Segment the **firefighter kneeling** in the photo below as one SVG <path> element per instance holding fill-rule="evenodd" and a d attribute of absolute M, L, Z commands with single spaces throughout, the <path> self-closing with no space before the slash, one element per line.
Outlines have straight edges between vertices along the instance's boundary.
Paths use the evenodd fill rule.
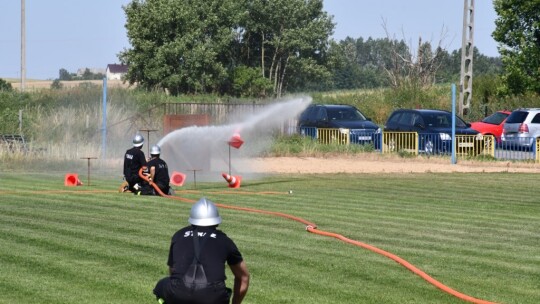
<path fill-rule="evenodd" d="M 154 187 L 155 185 L 160 189 L 163 194 L 170 194 L 171 187 L 169 186 L 170 180 L 167 163 L 160 158 L 161 150 L 159 146 L 155 145 L 151 147 L 150 152 L 151 159 L 148 161 L 147 166 L 148 183 L 144 185 L 140 192 L 137 194 L 142 195 L 156 195 L 158 194 Z"/>

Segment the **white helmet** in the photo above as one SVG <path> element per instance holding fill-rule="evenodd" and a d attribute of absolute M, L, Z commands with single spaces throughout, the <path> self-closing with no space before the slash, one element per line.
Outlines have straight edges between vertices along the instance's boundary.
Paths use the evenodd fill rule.
<path fill-rule="evenodd" d="M 210 201 L 205 198 L 201 198 L 199 201 L 192 206 L 189 219 L 188 221 L 193 225 L 200 226 L 212 226 L 220 224 L 222 220 L 220 216 L 217 208 L 214 203 Z"/>
<path fill-rule="evenodd" d="M 142 135 L 138 134 L 137 133 L 133 139 L 133 146 L 136 147 L 141 147 L 144 143 L 144 137 Z"/>
<path fill-rule="evenodd" d="M 159 155 L 161 154 L 161 150 L 159 146 L 157 145 L 153 145 L 150 150 L 150 155 Z"/>

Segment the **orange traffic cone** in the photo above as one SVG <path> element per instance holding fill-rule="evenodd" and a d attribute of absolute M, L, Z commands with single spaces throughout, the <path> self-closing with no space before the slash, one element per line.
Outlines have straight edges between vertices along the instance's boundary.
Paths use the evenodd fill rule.
<path fill-rule="evenodd" d="M 235 176 L 224 173 L 222 173 L 222 175 L 227 182 L 228 183 L 228 187 L 233 188 L 239 188 L 241 183 L 241 176 Z"/>
<path fill-rule="evenodd" d="M 170 183 L 176 186 L 182 186 L 186 178 L 186 175 L 180 172 L 174 171 L 173 172 L 170 179 Z"/>
<path fill-rule="evenodd" d="M 78 175 L 79 174 L 73 173 L 68 173 L 65 175 L 64 184 L 66 186 L 76 186 L 83 185 L 83 183 L 79 180 Z"/>

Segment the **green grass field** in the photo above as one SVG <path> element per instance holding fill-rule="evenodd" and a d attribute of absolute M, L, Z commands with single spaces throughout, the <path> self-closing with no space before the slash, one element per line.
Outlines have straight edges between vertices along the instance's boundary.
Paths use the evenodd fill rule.
<path fill-rule="evenodd" d="M 412 174 L 275 176 L 244 181 L 241 189 L 228 189 L 225 182 L 197 183 L 196 191 L 190 183 L 178 189 L 176 195 L 193 201 L 205 196 L 216 203 L 286 213 L 316 223 L 321 230 L 338 233 L 398 255 L 449 287 L 472 297 L 500 303 L 540 303 L 540 189 L 537 175 L 504 173 L 490 174 Z M 187 225 L 190 203 L 159 197 L 142 197 L 117 193 L 118 179 L 94 177 L 91 186 L 63 187 L 63 174 L 34 174 L 0 173 L 0 303 L 154 303 L 152 292 L 155 283 L 167 273 L 166 262 L 170 238 L 176 230 Z M 243 254 L 251 273 L 251 286 L 244 303 L 464 303 L 459 299 L 447 294 L 392 260 L 365 249 L 335 239 L 308 233 L 301 223 L 270 215 L 220 208 L 223 222 L 220 228 L 234 239 Z M 232 284 L 230 272 L 228 286 Z"/>

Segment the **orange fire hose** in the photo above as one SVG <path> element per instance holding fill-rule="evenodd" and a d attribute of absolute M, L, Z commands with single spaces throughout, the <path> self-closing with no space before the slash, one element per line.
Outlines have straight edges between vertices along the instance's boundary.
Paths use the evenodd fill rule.
<path fill-rule="evenodd" d="M 220 204 L 215 205 L 222 208 L 272 215 L 289 219 L 299 222 L 307 226 L 305 229 L 309 232 L 320 235 L 335 238 L 347 243 L 363 248 L 384 256 L 395 261 L 419 276 L 429 283 L 447 293 L 465 301 L 478 304 L 495 304 L 497 303 L 475 298 L 459 292 L 441 283 L 410 263 L 396 255 L 373 246 L 362 242 L 350 239 L 340 234 L 319 230 L 315 224 L 301 218 L 284 213 L 264 210 L 251 208 Z M 172 199 L 175 199 L 186 202 L 194 203 L 195 201 L 165 194 L 164 194 L 154 182 L 153 187 L 160 196 Z M 148 182 L 148 178 L 142 174 L 143 167 L 139 172 L 139 176 Z"/>

